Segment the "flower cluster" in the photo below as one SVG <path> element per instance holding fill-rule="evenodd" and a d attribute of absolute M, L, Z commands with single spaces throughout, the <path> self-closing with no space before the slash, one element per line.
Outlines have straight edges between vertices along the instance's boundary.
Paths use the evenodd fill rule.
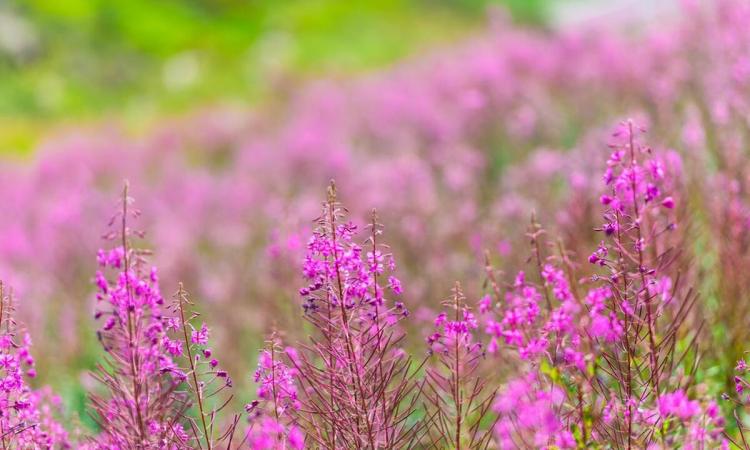
<path fill-rule="evenodd" d="M 30 352 L 31 340 L 28 333 L 18 336 L 16 324 L 12 315 L 13 308 L 11 295 L 7 295 L 0 281 L 0 429 L 2 433 L 0 440 L 3 448 L 15 449 L 28 448 L 70 448 L 68 434 L 57 421 L 53 415 L 61 401 L 48 390 L 34 390 L 28 385 L 28 380 L 35 377 L 34 359 Z"/>
<path fill-rule="evenodd" d="M 359 309 L 364 313 L 363 319 L 375 319 L 380 315 L 379 310 L 393 308 L 389 313 L 389 322 L 409 314 L 401 302 L 389 307 L 383 304 L 387 290 L 397 296 L 402 294 L 401 282 L 393 275 L 388 273 L 395 270 L 395 263 L 392 253 L 385 254 L 375 239 L 381 232 L 373 212 L 372 236 L 369 249 L 352 242 L 358 231 L 357 226 L 350 222 L 336 223 L 339 212 L 334 204 L 325 213 L 324 221 L 335 224 L 333 229 L 321 228 L 314 233 L 308 244 L 303 270 L 304 275 L 311 282 L 308 286 L 300 289 L 299 293 L 305 300 L 304 308 L 308 312 L 318 309 L 318 294 L 325 289 L 326 302 L 333 308 L 342 306 L 344 311 Z M 388 280 L 385 285 L 381 285 L 384 280 Z M 337 282 L 334 287 L 332 281 Z"/>
<path fill-rule="evenodd" d="M 402 293 L 401 282 L 391 273 L 395 268 L 394 257 L 380 240 L 383 231 L 373 210 L 367 240 L 361 245 L 356 243 L 357 227 L 344 219 L 344 209 L 337 201 L 335 185 L 331 183 L 316 230 L 308 244 L 303 270 L 309 285 L 299 290 L 304 302 L 305 317 L 317 333 L 297 352 L 286 352 L 290 363 L 294 366 L 300 386 L 300 410 L 291 409 L 291 413 L 299 424 L 315 424 L 305 430 L 308 441 L 327 448 L 350 447 L 386 448 L 402 445 L 414 437 L 418 427 L 406 421 L 415 411 L 402 406 L 414 401 L 414 380 L 410 373 L 411 361 L 400 347 L 404 335 L 398 324 L 410 314 L 402 302 L 388 299 Z M 277 386 L 283 392 L 285 387 Z"/>
<path fill-rule="evenodd" d="M 182 343 L 170 339 L 167 332 L 174 323 L 164 316 L 164 300 L 160 292 L 158 275 L 155 268 L 147 268 L 144 252 L 131 247 L 130 238 L 136 232 L 129 227 L 128 220 L 138 216 L 138 211 L 131 208 L 132 200 L 128 195 L 127 184 L 123 192 L 122 208 L 111 222 L 118 218 L 119 231 L 113 231 L 104 237 L 119 240 L 119 244 L 109 251 L 100 250 L 97 258 L 100 268 L 95 277 L 97 305 L 95 317 L 101 324 L 98 335 L 107 356 L 95 373 L 95 377 L 107 391 L 104 395 L 92 394 L 91 400 L 98 415 L 97 420 L 103 431 L 98 440 L 103 447 L 160 446 L 168 448 L 189 441 L 188 433 L 179 421 L 185 402 L 177 392 L 179 385 L 186 380 L 186 374 L 178 368 L 174 358 L 183 353 Z M 105 271 L 111 271 L 113 278 L 108 278 Z"/>
<path fill-rule="evenodd" d="M 225 432 L 215 432 L 219 426 L 215 425 L 216 419 L 231 399 L 232 379 L 227 371 L 220 368 L 219 363 L 209 345 L 209 329 L 204 321 L 199 328 L 194 325 L 200 314 L 190 309 L 194 306 L 181 283 L 171 307 L 174 316 L 164 318 L 167 334 L 175 335 L 175 339 L 163 338 L 168 344 L 167 349 L 176 349 L 170 352 L 177 363 L 181 364 L 182 368 L 173 370 L 187 385 L 190 396 L 189 400 L 193 402 L 196 410 L 194 415 L 181 413 L 180 418 L 188 423 L 192 442 L 200 448 L 204 446 L 209 449 L 214 448 L 225 442 L 232 442 L 236 429 L 236 419 L 229 423 Z"/>
<path fill-rule="evenodd" d="M 250 426 L 247 432 L 247 438 L 252 450 L 287 448 L 298 450 L 305 448 L 305 437 L 300 427 L 296 424 L 293 413 L 300 409 L 301 405 L 297 393 L 297 378 L 296 369 L 289 367 L 281 356 L 284 355 L 294 361 L 298 361 L 296 350 L 290 347 L 282 351 L 276 336 L 272 336 L 268 343 L 268 348 L 263 350 L 259 357 L 258 367 L 254 375 L 254 380 L 259 386 L 257 392 L 258 399 L 247 405 L 245 409 L 249 416 Z"/>
<path fill-rule="evenodd" d="M 552 357 L 558 355 L 562 358 L 559 363 L 572 363 L 584 371 L 584 358 L 579 350 L 580 338 L 578 334 L 577 322 L 580 306 L 570 290 L 570 286 L 564 271 L 546 263 L 539 272 L 542 282 L 542 286 L 536 286 L 527 280 L 524 271 L 519 272 L 512 287 L 506 294 L 500 310 L 503 318 L 499 321 L 488 319 L 486 330 L 491 336 L 489 351 L 495 354 L 503 344 L 516 350 L 521 360 L 537 361 L 542 356 Z"/>
<path fill-rule="evenodd" d="M 673 215 L 678 195 L 673 177 L 679 164 L 673 159 L 667 162 L 655 156 L 653 151 L 641 143 L 639 135 L 644 130 L 628 120 L 615 130 L 612 150 L 603 179 L 607 193 L 601 196 L 605 222 L 599 229 L 604 239 L 587 260 L 602 272 L 582 280 L 593 285 L 583 295 L 565 250 L 545 261 L 541 256 L 539 243 L 544 233 L 534 223 L 529 234 L 536 263 L 538 284 L 531 283 L 521 271 L 496 309 L 502 320 L 489 319 L 487 329 L 491 339 L 490 350 L 501 354 L 507 345 L 521 361 L 528 361 L 528 375 L 508 385 L 507 392 L 494 406 L 500 417 L 495 434 L 510 447 L 524 442 L 570 448 L 586 442 L 616 442 L 627 448 L 665 446 L 691 435 L 700 446 L 722 443 L 723 424 L 714 405 L 703 407 L 699 401 L 688 398 L 682 383 L 665 370 L 675 359 L 675 349 L 670 340 L 695 343 L 696 334 L 688 332 L 683 328 L 696 301 L 693 293 L 670 280 L 681 270 L 672 246 L 681 241 Z M 527 408 L 538 410 L 539 421 L 521 420 L 518 412 Z"/>
<path fill-rule="evenodd" d="M 293 426 L 287 429 L 281 424 L 270 417 L 264 416 L 260 422 L 256 427 L 250 429 L 247 439 L 249 445 L 252 450 L 276 450 L 281 448 L 295 450 L 301 450 L 305 448 L 304 444 L 305 442 L 304 436 L 299 428 Z"/>
<path fill-rule="evenodd" d="M 442 312 L 434 319 L 434 325 L 437 331 L 433 333 L 427 338 L 427 342 L 432 350 L 445 351 L 453 345 L 469 348 L 471 351 L 475 347 L 481 349 L 481 344 L 473 341 L 473 331 L 478 328 L 479 324 L 475 316 L 464 302 L 463 295 L 459 284 L 454 287 L 454 292 L 453 301 L 447 302 L 449 308 L 453 309 L 452 317 L 449 318 L 447 312 Z"/>
<path fill-rule="evenodd" d="M 480 448 L 489 444 L 492 436 L 488 430 L 479 431 L 480 423 L 489 417 L 489 408 L 494 396 L 494 392 L 486 393 L 487 383 L 480 378 L 479 367 L 484 357 L 484 346 L 473 336 L 480 325 L 467 304 L 459 283 L 455 284 L 450 301 L 443 302 L 451 314 L 442 311 L 434 321 L 436 331 L 428 337 L 427 341 L 435 360 L 426 366 L 425 383 L 426 387 L 424 395 L 430 406 L 426 414 L 432 419 L 427 431 L 429 441 L 440 447 L 457 448 Z"/>
<path fill-rule="evenodd" d="M 680 18 L 634 27 L 612 20 L 543 33 L 493 19 L 490 29 L 456 48 L 351 82 L 318 81 L 278 103 L 283 115 L 238 108 L 208 108 L 182 119 L 159 122 L 137 139 L 111 126 L 69 132 L 44 142 L 30 162 L 0 164 L 0 194 L 15 219 L 0 222 L 0 269 L 27 301 L 19 306 L 19 313 L 36 337 L 41 356 L 55 352 L 66 362 L 80 362 L 82 346 L 77 332 L 89 318 L 84 314 L 91 254 L 97 243 L 69 238 L 99 234 L 99 219 L 108 215 L 116 180 L 131 178 L 147 209 L 161 212 L 150 216 L 147 226 L 160 251 L 154 262 L 164 269 L 165 281 L 191 280 L 191 289 L 198 297 L 210 299 L 205 308 L 228 334 L 259 333 L 266 318 L 292 318 L 290 302 L 278 302 L 278 285 L 291 285 L 297 277 L 294 269 L 305 248 L 299 237 L 318 202 L 313 188 L 333 176 L 358 200 L 350 205 L 352 217 L 363 217 L 372 206 L 380 207 L 404 263 L 398 271 L 418 307 L 443 296 L 454 280 L 475 272 L 477 256 L 483 249 L 502 248 L 508 268 L 522 261 L 523 248 L 518 236 L 531 207 L 537 211 L 541 222 L 564 237 L 568 248 L 580 254 L 591 252 L 590 222 L 598 219 L 590 194 L 596 179 L 599 146 L 589 145 L 603 125 L 629 113 L 643 118 L 669 146 L 681 149 L 692 161 L 682 178 L 702 199 L 697 216 L 709 221 L 706 246 L 720 251 L 722 297 L 734 298 L 747 291 L 730 265 L 746 252 L 747 245 L 731 246 L 746 230 L 741 219 L 725 223 L 747 192 L 743 153 L 747 112 L 748 7 L 742 0 L 719 0 L 711 2 L 685 2 Z M 721 302 L 722 316 L 732 323 L 733 354 L 749 334 L 725 304 L 749 305 L 750 301 Z M 647 187 L 649 203 L 675 205 L 675 213 L 687 211 L 688 203 L 659 188 L 659 192 Z M 246 341 L 221 350 L 239 369 L 248 370 L 240 357 L 254 347 Z M 258 321 L 236 321 L 220 313 L 226 305 Z M 56 349 L 52 328 L 66 334 L 66 349 Z M 739 202 L 730 200 L 727 189 L 737 183 Z M 63 314 L 53 315 L 54 304 L 70 305 Z M 727 182 L 714 182 L 717 170 Z"/>
<path fill-rule="evenodd" d="M 663 394 L 656 400 L 658 416 L 667 430 L 673 431 L 664 438 L 664 447 L 669 448 L 683 444 L 683 448 L 692 449 L 708 448 L 708 446 L 719 447 L 725 450 L 730 448 L 729 441 L 725 436 L 725 421 L 716 402 L 710 401 L 702 403 L 696 400 L 691 400 L 683 390 L 679 389 L 672 392 Z"/>
<path fill-rule="evenodd" d="M 561 418 L 558 412 L 563 406 L 566 396 L 563 390 L 558 387 L 550 389 L 541 389 L 534 373 L 530 373 L 526 376 L 509 382 L 493 404 L 493 410 L 498 413 L 500 418 L 495 426 L 494 431 L 499 447 L 504 449 L 523 448 L 530 445 L 536 448 L 543 448 L 549 445 L 553 445 L 561 449 L 577 449 L 577 443 L 573 435 Z"/>
<path fill-rule="evenodd" d="M 288 408 L 299 409 L 300 405 L 297 396 L 297 390 L 295 378 L 295 370 L 287 366 L 284 362 L 276 356 L 277 350 L 273 347 L 269 350 L 263 350 L 260 355 L 259 359 L 258 368 L 254 375 L 254 382 L 259 384 L 257 394 L 260 399 L 273 401 L 278 415 L 283 415 Z M 287 348 L 286 353 L 292 353 L 296 351 L 292 348 Z"/>
<path fill-rule="evenodd" d="M 49 365 L 53 348 L 63 362 L 81 361 L 81 328 L 94 242 L 69 238 L 96 234 L 115 180 L 130 177 L 144 191 L 147 208 L 161 212 L 148 219 L 163 274 L 148 266 L 146 252 L 131 246 L 133 212 L 126 193 L 111 247 L 98 253 L 96 324 L 105 356 L 95 375 L 100 384 L 90 397 L 102 432 L 92 438 L 94 448 L 197 448 L 239 445 L 300 448 L 503 447 L 717 448 L 729 443 L 746 448 L 747 372 L 743 362 L 727 377 L 750 337 L 746 319 L 750 311 L 750 195 L 747 119 L 750 115 L 750 7 L 741 0 L 718 0 L 706 5 L 685 1 L 683 18 L 626 34 L 613 24 L 539 33 L 503 25 L 452 52 L 351 83 L 315 83 L 283 104 L 285 122 L 271 127 L 263 113 L 216 111 L 157 127 L 137 142 L 108 130 L 54 139 L 26 166 L 0 165 L 0 195 L 14 216 L 0 222 L 0 269 L 24 295 L 18 313 L 38 336 L 40 367 Z M 44 395 L 30 387 L 36 371 L 24 337 L 0 307 L 0 443 L 9 448 L 65 446 L 67 439 Z M 223 418 L 222 406 L 232 406 L 230 369 L 246 370 L 253 340 L 238 337 L 261 332 L 273 317 L 296 343 L 294 349 L 267 349 L 260 357 L 258 403 L 248 405 L 249 429 L 235 437 L 240 415 Z M 322 185 L 333 173 L 355 201 L 344 211 L 332 188 L 308 245 L 300 236 L 319 199 L 309 185 Z M 489 248 L 488 293 L 470 281 L 435 319 L 434 306 L 454 281 L 479 274 L 477 259 Z M 643 142 L 644 127 L 627 120 L 614 133 L 608 157 L 602 157 L 601 124 L 634 113 L 670 151 L 655 151 Z M 159 290 L 179 277 L 191 281 L 214 325 L 199 321 L 181 288 L 171 309 Z M 736 391 L 736 423 L 726 424 L 704 385 L 717 377 Z M 374 215 L 368 228 L 354 225 L 376 205 L 394 226 L 389 237 L 399 255 L 398 278 L 392 250 L 381 243 L 382 229 Z M 302 315 L 287 286 L 297 285 L 299 261 L 303 261 Z M 537 212 L 528 231 L 530 258 L 518 239 L 532 207 Z M 427 357 L 413 360 L 408 351 L 423 347 L 427 337 Z M 497 280 L 500 271 L 516 276 L 506 284 Z M 702 372 L 708 363 L 720 370 L 716 377 Z M 232 338 L 210 343 L 214 333 Z M 473 310 L 464 298 L 481 299 Z M 418 329 L 425 317 L 431 332 Z"/>

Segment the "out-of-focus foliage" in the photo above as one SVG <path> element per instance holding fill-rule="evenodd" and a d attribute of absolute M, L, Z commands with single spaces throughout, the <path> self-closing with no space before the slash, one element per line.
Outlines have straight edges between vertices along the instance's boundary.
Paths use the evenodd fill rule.
<path fill-rule="evenodd" d="M 279 2 L 227 0 L 171 0 L 154 2 L 145 0 L 28 0 L 0 2 L 0 152 L 30 150 L 49 125 L 85 118 L 100 119 L 102 113 L 126 118 L 130 123 L 143 124 L 165 111 L 174 112 L 204 102 L 258 100 L 283 95 L 290 85 L 314 74 L 347 74 L 384 65 L 419 50 L 469 34 L 486 16 L 488 0 L 370 0 L 357 2 L 301 0 Z M 506 0 L 506 6 L 522 20 L 541 22 L 541 1 Z"/>

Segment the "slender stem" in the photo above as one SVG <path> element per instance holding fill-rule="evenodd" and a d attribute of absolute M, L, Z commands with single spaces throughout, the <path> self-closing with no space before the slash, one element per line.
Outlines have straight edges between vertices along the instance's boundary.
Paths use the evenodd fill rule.
<path fill-rule="evenodd" d="M 273 407 L 275 420 L 278 425 L 279 422 L 278 405 L 276 385 L 275 371 L 276 367 L 275 354 L 275 341 L 273 337 L 270 345 L 271 361 L 271 380 L 273 403 Z M 278 443 L 282 442 L 282 435 L 280 431 L 276 437 Z"/>
<path fill-rule="evenodd" d="M 355 354 L 348 322 L 348 317 L 344 301 L 344 293 L 339 264 L 337 247 L 335 215 L 334 211 L 336 206 L 335 197 L 335 189 L 332 185 L 330 192 L 328 204 L 328 209 L 332 241 L 334 265 L 338 290 L 339 302 L 342 317 L 341 318 L 344 331 L 347 352 L 349 361 L 350 371 L 353 374 L 356 387 L 355 396 L 355 403 L 359 399 L 362 417 L 366 426 L 369 443 L 372 449 L 375 449 L 374 438 L 364 399 L 364 392 L 358 368 L 355 361 Z M 359 422 L 360 417 L 358 413 L 356 420 Z"/>
<path fill-rule="evenodd" d="M 627 448 L 630 450 L 632 445 L 632 406 L 630 400 L 632 396 L 631 349 L 629 337 L 630 321 L 629 313 L 624 313 L 625 325 L 625 330 L 624 335 L 627 365 L 626 382 L 626 390 L 627 392 L 626 399 L 628 415 L 627 422 L 627 429 L 628 433 L 627 440 Z M 622 250 L 621 220 L 619 210 L 616 210 L 617 245 L 618 253 L 620 275 L 622 279 L 622 301 L 627 301 L 628 293 L 627 273 L 624 266 L 624 256 Z M 619 357 L 618 359 L 618 367 L 619 365 Z"/>
<path fill-rule="evenodd" d="M 581 383 L 579 383 L 578 388 L 578 405 L 582 431 L 582 437 L 584 442 L 587 442 L 587 433 L 583 405 L 582 391 L 583 387 Z"/>
<path fill-rule="evenodd" d="M 531 236 L 535 254 L 537 270 L 539 279 L 544 289 L 545 300 L 549 312 L 552 310 L 552 306 L 548 287 L 543 277 L 542 268 L 541 251 L 537 234 L 539 231 L 540 225 L 536 221 L 535 216 L 532 212 L 532 222 L 531 226 L 532 230 Z"/>
<path fill-rule="evenodd" d="M 377 258 L 377 214 L 374 208 L 372 212 L 371 231 L 373 262 L 374 268 L 371 268 L 373 279 L 375 315 L 376 337 L 376 342 L 378 355 L 377 360 L 377 379 L 375 385 L 380 386 L 384 383 L 382 354 L 381 353 L 381 330 L 379 304 L 380 304 L 377 268 L 378 263 Z M 386 404 L 385 398 L 381 403 L 381 410 L 383 425 L 385 429 L 386 443 L 389 443 L 389 423 L 387 423 Z M 386 388 L 383 384 L 382 389 Z"/>
<path fill-rule="evenodd" d="M 461 437 L 462 415 L 462 401 L 460 387 L 460 361 L 458 337 L 458 332 L 454 337 L 454 353 L 455 373 L 454 377 L 455 383 L 454 392 L 454 401 L 456 405 L 455 443 L 456 447 L 456 450 L 461 450 Z M 458 282 L 455 287 L 454 298 L 454 319 L 457 323 L 460 319 L 459 314 L 460 304 Z"/>
<path fill-rule="evenodd" d="M 274 414 L 277 424 L 279 420 L 278 410 L 277 399 L 276 385 L 275 372 L 275 354 L 274 341 L 271 344 L 271 369 L 272 387 L 272 391 L 274 410 Z"/>
<path fill-rule="evenodd" d="M 326 304 L 327 318 L 327 330 L 326 337 L 328 342 L 329 362 L 329 384 L 330 406 L 330 414 L 332 415 L 335 409 L 334 388 L 334 371 L 336 364 L 336 359 L 333 353 L 332 337 L 333 329 L 330 293 L 327 288 L 326 293 L 327 300 Z M 331 435 L 331 448 L 335 448 L 336 440 L 336 431 L 334 418 L 330 417 Z"/>
<path fill-rule="evenodd" d="M 121 231 L 121 242 L 123 250 L 123 263 L 125 278 L 126 291 L 128 298 L 127 310 L 128 332 L 128 350 L 130 367 L 131 371 L 134 397 L 139 437 L 142 441 L 145 440 L 146 433 L 140 405 L 140 386 L 139 382 L 140 378 L 139 364 L 137 362 L 137 355 L 135 351 L 137 344 L 136 329 L 134 323 L 133 310 L 132 306 L 133 298 L 129 272 L 130 266 L 128 243 L 127 237 L 128 191 L 128 185 L 126 181 L 123 191 L 123 195 Z"/>
<path fill-rule="evenodd" d="M 640 274 L 641 282 L 641 292 L 643 292 L 647 315 L 647 321 L 650 352 L 649 360 L 651 367 L 651 381 L 658 397 L 660 395 L 657 358 L 653 327 L 652 308 L 644 272 L 643 263 L 643 257 L 641 223 L 636 191 L 636 183 L 634 170 L 636 163 L 635 154 L 635 150 L 632 121 L 629 121 L 629 146 L 631 161 L 631 184 L 632 198 L 634 209 L 636 225 L 637 239 L 636 249 L 638 254 L 639 265 L 638 270 Z"/>
<path fill-rule="evenodd" d="M 209 432 L 205 417 L 203 401 L 203 392 L 200 386 L 194 362 L 187 330 L 187 326 L 185 318 L 184 309 L 185 292 L 184 292 L 182 284 L 180 282 L 178 294 L 178 301 L 183 335 L 195 390 L 204 436 L 208 450 L 212 449 L 211 433 Z"/>
<path fill-rule="evenodd" d="M 0 281 L 0 327 L 1 329 L 4 319 L 4 309 L 6 301 L 3 284 Z M 6 434 L 2 421 L 0 421 L 0 433 L 2 433 L 2 439 L 1 441 L 3 450 L 7 450 L 6 441 Z"/>

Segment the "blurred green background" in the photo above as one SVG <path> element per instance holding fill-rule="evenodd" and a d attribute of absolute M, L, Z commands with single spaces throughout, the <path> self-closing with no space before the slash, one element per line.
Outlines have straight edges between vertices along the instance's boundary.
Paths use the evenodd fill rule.
<path fill-rule="evenodd" d="M 0 154 L 27 155 L 47 132 L 72 124 L 115 118 L 128 126 L 138 127 L 164 115 L 175 114 L 203 104 L 232 102 L 257 103 L 283 96 L 284 88 L 318 76 L 349 76 L 393 63 L 409 55 L 458 41 L 482 29 L 487 20 L 487 10 L 499 4 L 517 21 L 536 24 L 545 23 L 545 0 L 358 0 L 287 0 L 283 1 L 215 0 L 0 0 Z"/>

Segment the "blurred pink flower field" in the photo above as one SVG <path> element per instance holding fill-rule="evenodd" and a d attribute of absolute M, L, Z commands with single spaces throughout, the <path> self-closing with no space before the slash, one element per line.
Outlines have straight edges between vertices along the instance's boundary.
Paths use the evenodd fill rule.
<path fill-rule="evenodd" d="M 201 449 L 225 448 L 654 449 L 747 448 L 748 380 L 744 352 L 750 348 L 750 278 L 746 270 L 750 261 L 750 5 L 740 0 L 683 3 L 677 17 L 648 23 L 630 19 L 551 31 L 518 26 L 498 15 L 480 36 L 358 77 L 313 81 L 264 108 L 212 107 L 156 123 L 137 138 L 114 124 L 72 128 L 46 139 L 30 160 L 0 162 L 0 196 L 5 214 L 0 222 L 0 392 L 0 440 L 4 448 Z"/>

